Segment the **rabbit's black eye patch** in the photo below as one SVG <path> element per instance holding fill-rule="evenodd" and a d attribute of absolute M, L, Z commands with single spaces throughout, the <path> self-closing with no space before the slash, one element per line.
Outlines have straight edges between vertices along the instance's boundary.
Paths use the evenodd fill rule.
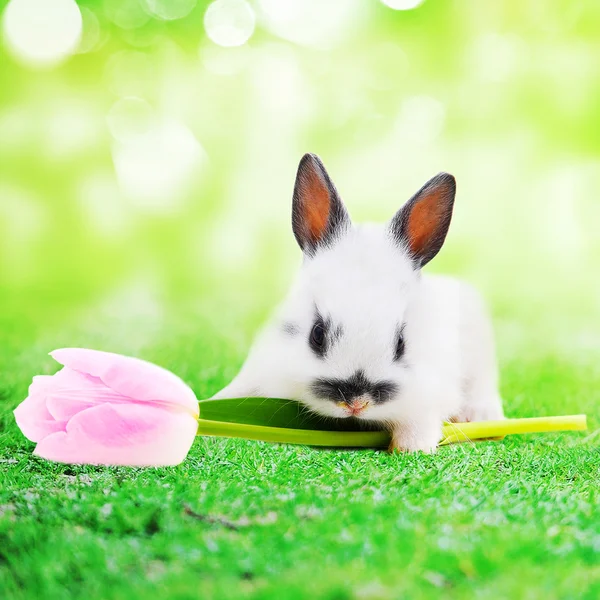
<path fill-rule="evenodd" d="M 324 318 L 315 305 L 315 316 L 308 338 L 308 342 L 309 346 L 316 356 L 323 358 L 326 354 L 344 335 L 344 329 L 342 325 L 333 323 L 331 317 Z"/>
<path fill-rule="evenodd" d="M 404 325 L 398 329 L 395 340 L 394 357 L 394 361 L 398 361 L 404 356 L 405 350 L 405 346 Z"/>
<path fill-rule="evenodd" d="M 328 325 L 319 314 L 317 316 L 310 332 L 308 342 L 312 350 L 317 356 L 322 357 L 325 355 L 327 348 L 327 343 Z"/>

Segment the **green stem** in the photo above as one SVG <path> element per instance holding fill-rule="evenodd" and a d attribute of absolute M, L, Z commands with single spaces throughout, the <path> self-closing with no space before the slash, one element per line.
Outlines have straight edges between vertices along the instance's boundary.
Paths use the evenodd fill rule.
<path fill-rule="evenodd" d="M 311 430 L 293 429 L 224 422 L 198 419 L 198 435 L 242 438 L 269 442 L 299 444 L 315 446 L 344 447 L 360 447 L 364 448 L 385 447 L 389 445 L 391 435 L 384 431 L 364 431 L 360 432 Z"/>
<path fill-rule="evenodd" d="M 565 416 L 558 416 L 516 419 L 508 419 L 496 421 L 458 423 L 449 423 L 443 426 L 443 436 L 440 446 L 452 443 L 482 439 L 497 438 L 512 434 L 539 433 L 557 431 L 582 430 L 587 429 L 586 415 L 569 415 Z"/>
<path fill-rule="evenodd" d="M 198 419 L 198 435 L 241 438 L 276 443 L 300 444 L 314 446 L 373 448 L 388 447 L 390 440 L 390 433 L 383 431 L 339 431 L 311 430 L 276 427 Z M 448 423 L 443 426 L 443 435 L 439 445 L 446 445 L 451 443 L 503 437 L 510 434 L 537 433 L 555 431 L 583 430 L 587 428 L 585 415 L 570 415 L 564 416 L 530 418 L 468 423 Z"/>

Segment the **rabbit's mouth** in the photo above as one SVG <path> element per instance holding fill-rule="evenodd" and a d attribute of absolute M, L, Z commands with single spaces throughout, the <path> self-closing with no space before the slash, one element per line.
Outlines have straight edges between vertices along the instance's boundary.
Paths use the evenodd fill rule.
<path fill-rule="evenodd" d="M 372 404 L 370 396 L 364 396 L 355 397 L 348 401 L 342 401 L 336 403 L 344 412 L 347 417 L 361 418 L 359 416 Z"/>

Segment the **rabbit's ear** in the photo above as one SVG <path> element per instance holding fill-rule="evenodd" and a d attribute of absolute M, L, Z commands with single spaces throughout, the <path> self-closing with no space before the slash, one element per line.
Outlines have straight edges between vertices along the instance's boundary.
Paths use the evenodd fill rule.
<path fill-rule="evenodd" d="M 319 247 L 330 245 L 350 227 L 351 223 L 347 212 L 341 200 L 320 159 L 315 154 L 305 154 L 301 160 L 298 168 L 293 197 L 292 220 L 293 232 L 300 247 L 306 255 L 314 255 Z"/>
<path fill-rule="evenodd" d="M 389 228 L 396 241 L 406 249 L 418 268 L 423 266 L 436 256 L 443 244 L 447 234 L 451 220 L 456 188 L 456 183 L 454 177 L 446 173 L 440 173 L 427 182 L 398 212 L 390 223 Z"/>

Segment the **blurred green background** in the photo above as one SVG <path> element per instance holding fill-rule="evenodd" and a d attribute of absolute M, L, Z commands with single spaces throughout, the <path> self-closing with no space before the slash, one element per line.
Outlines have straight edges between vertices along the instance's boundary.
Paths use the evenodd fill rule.
<path fill-rule="evenodd" d="M 516 361 L 531 351 L 597 362 L 600 343 L 599 225 L 600 221 L 600 3 L 577 1 L 480 2 L 428 0 L 253 0 L 80 0 L 16 0 L 1 2 L 3 43 L 0 52 L 0 329 L 16 352 L 38 346 L 41 355 L 61 344 L 77 343 L 144 356 L 144 348 L 189 338 L 200 339 L 222 359 L 224 347 L 231 349 L 233 375 L 256 329 L 287 288 L 301 259 L 290 229 L 290 204 L 296 166 L 304 151 L 320 154 L 356 221 L 384 221 L 433 174 L 445 169 L 458 180 L 456 213 L 445 249 L 429 268 L 465 277 L 480 288 L 492 306 L 502 360 Z"/>

